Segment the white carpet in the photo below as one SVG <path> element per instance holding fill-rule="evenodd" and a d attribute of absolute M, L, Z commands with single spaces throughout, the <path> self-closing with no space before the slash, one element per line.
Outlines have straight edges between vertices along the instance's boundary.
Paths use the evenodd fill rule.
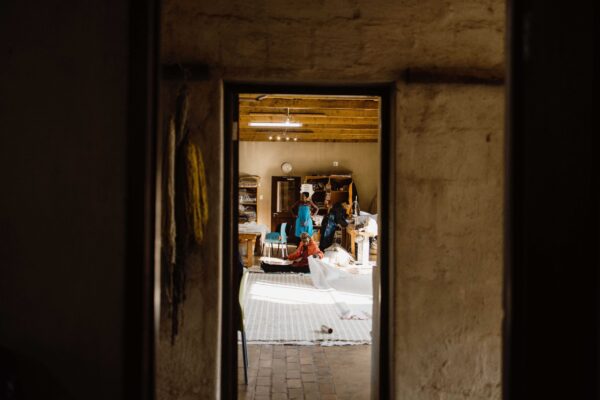
<path fill-rule="evenodd" d="M 250 343 L 277 343 L 338 345 L 371 343 L 371 319 L 361 320 L 344 320 L 336 298 L 330 290 L 317 289 L 313 284 L 310 275 L 294 274 L 274 274 L 250 273 L 245 293 L 244 308 L 247 339 Z M 344 292 L 343 296 L 346 303 L 350 302 L 354 308 L 362 309 L 369 314 L 372 307 L 372 297 Z M 333 329 L 333 333 L 329 334 L 320 331 L 323 324 Z"/>

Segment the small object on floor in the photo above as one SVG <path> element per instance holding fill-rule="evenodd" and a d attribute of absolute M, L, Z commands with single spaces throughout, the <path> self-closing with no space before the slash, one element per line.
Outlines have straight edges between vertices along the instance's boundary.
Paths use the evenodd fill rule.
<path fill-rule="evenodd" d="M 321 327 L 321 331 L 324 333 L 330 334 L 333 333 L 333 329 L 332 328 L 325 325 L 322 325 Z"/>

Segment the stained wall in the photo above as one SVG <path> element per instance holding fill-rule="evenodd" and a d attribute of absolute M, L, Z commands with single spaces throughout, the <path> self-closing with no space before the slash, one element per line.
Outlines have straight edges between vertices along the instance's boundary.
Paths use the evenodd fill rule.
<path fill-rule="evenodd" d="M 441 3 L 433 1 L 353 0 L 291 2 L 277 1 L 190 1 L 166 1 L 163 8 L 162 62 L 209 65 L 212 77 L 204 84 L 215 92 L 221 81 L 307 83 L 396 82 L 395 168 L 396 180 L 394 293 L 394 361 L 395 393 L 401 399 L 500 399 L 500 341 L 502 269 L 503 135 L 504 88 L 484 85 L 402 84 L 402 71 L 406 68 L 456 68 L 464 71 L 483 70 L 502 75 L 504 68 L 504 31 L 505 3 L 497 0 L 458 0 Z M 188 324 L 176 345 L 171 348 L 162 336 L 158 370 L 158 382 L 160 399 L 218 398 L 219 316 L 213 309 L 220 303 L 218 257 L 200 252 L 189 267 L 198 278 L 192 280 L 189 288 L 192 299 L 184 305 Z M 220 127 L 210 109 L 217 110 L 221 99 L 198 88 L 191 93 L 196 97 L 193 113 L 200 115 L 191 131 L 209 151 L 222 156 Z M 218 185 L 224 174 L 217 162 L 207 170 L 210 181 Z M 210 208 L 219 215 L 221 204 L 215 201 Z"/>

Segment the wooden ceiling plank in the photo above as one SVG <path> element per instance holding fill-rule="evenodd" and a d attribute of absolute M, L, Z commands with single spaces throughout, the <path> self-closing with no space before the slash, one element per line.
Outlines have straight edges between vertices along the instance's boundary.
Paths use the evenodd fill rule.
<path fill-rule="evenodd" d="M 354 132 L 358 134 L 379 134 L 379 129 L 375 128 L 371 129 L 363 129 L 343 128 L 339 129 L 325 128 L 321 128 L 317 129 L 293 130 L 289 129 L 284 132 L 291 133 L 302 135 L 305 134 L 313 134 L 316 132 L 323 134 L 337 134 L 350 133 Z M 268 129 L 262 128 L 260 129 L 240 129 L 239 133 L 248 134 L 273 134 L 282 133 L 285 131 L 281 129 Z"/>
<path fill-rule="evenodd" d="M 294 109 L 290 108 L 289 113 L 292 118 L 308 116 L 307 117 L 323 118 L 340 117 L 363 118 L 379 118 L 379 110 L 375 109 L 335 109 L 331 108 L 325 109 L 320 109 L 316 108 L 312 109 Z M 256 118 L 260 118 L 264 116 L 270 116 L 287 117 L 287 108 L 245 107 L 240 109 L 240 115 Z"/>
<path fill-rule="evenodd" d="M 240 108 L 247 107 L 287 108 L 303 109 L 312 108 L 357 109 L 378 109 L 380 104 L 378 101 L 370 100 L 339 100 L 305 99 L 270 99 L 268 98 L 261 101 L 240 99 L 239 103 Z"/>
<path fill-rule="evenodd" d="M 284 130 L 280 127 L 249 127 L 249 122 L 284 122 L 288 113 L 294 121 L 303 123 L 303 127 L 286 129 L 289 138 L 296 137 L 299 142 L 377 142 L 380 134 L 380 99 L 376 97 L 360 96 L 322 96 L 245 94 L 240 96 L 239 121 L 241 141 L 278 142 L 274 139 L 269 141 L 269 136 L 274 137 L 280 136 L 284 138 Z"/>
<path fill-rule="evenodd" d="M 308 94 L 276 94 L 254 93 L 242 93 L 238 95 L 240 99 L 251 99 L 255 100 L 260 99 L 262 100 L 270 98 L 291 99 L 332 99 L 337 100 L 341 99 L 348 100 L 371 100 L 378 101 L 381 99 L 377 96 L 359 95 L 330 95 Z"/>
<path fill-rule="evenodd" d="M 373 125 L 378 126 L 379 122 L 379 118 L 357 118 L 335 117 L 326 118 L 304 117 L 295 117 L 291 119 L 294 122 L 298 122 L 308 126 L 309 125 Z M 256 117 L 240 116 L 239 122 L 241 126 L 247 127 L 252 122 L 270 122 L 274 123 L 279 122 L 285 122 L 285 118 L 279 117 L 280 116 L 272 117 L 267 116 L 261 117 Z"/>

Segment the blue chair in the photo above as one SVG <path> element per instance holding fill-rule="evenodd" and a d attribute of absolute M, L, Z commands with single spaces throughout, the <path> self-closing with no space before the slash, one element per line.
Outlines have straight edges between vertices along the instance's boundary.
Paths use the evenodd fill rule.
<path fill-rule="evenodd" d="M 271 258 L 271 251 L 276 244 L 277 246 L 277 254 L 281 253 L 281 257 L 288 255 L 287 246 L 287 238 L 286 229 L 287 223 L 282 223 L 280 228 L 280 232 L 271 232 L 266 235 L 265 240 L 263 244 L 263 254 L 265 254 L 265 247 L 269 250 L 267 256 Z"/>

